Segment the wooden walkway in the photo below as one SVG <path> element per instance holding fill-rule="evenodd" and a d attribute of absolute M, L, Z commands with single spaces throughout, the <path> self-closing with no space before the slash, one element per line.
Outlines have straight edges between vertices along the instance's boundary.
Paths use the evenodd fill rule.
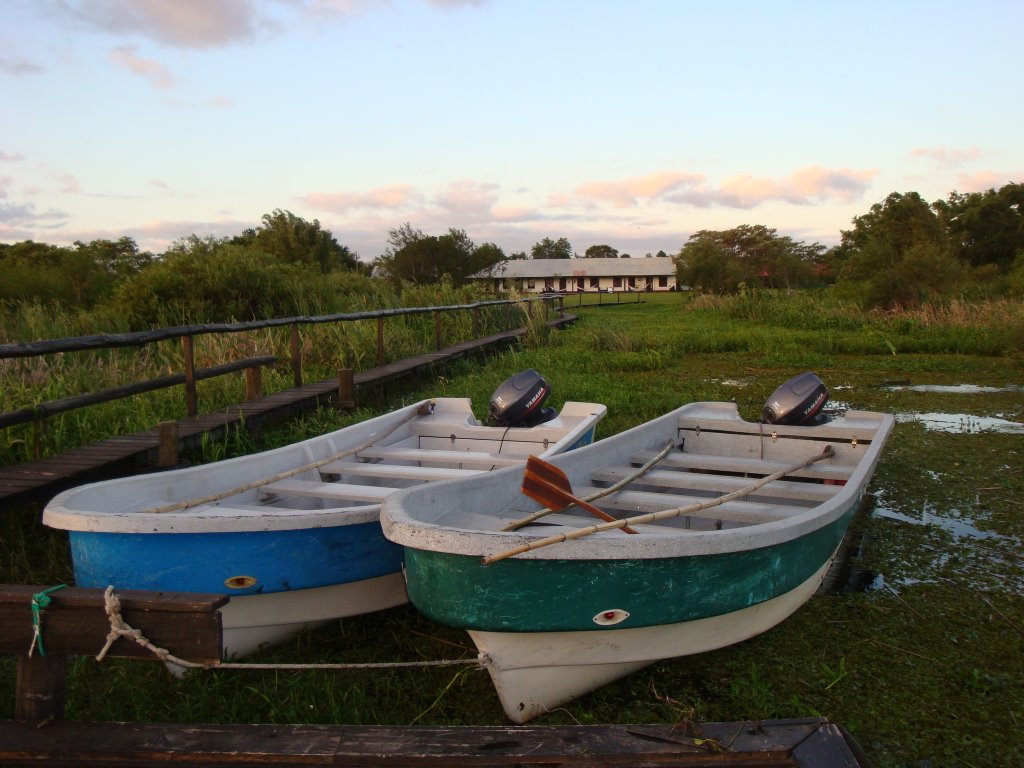
<path fill-rule="evenodd" d="M 64 488 L 139 471 L 157 464 L 159 445 L 158 429 L 154 427 L 146 431 L 114 437 L 66 451 L 43 459 L 0 468 L 0 509 L 36 500 L 47 500 Z M 254 431 L 270 420 L 276 420 L 338 400 L 339 384 L 336 379 L 283 390 L 261 398 L 177 421 L 179 451 L 191 450 L 200 445 L 204 435 L 217 440 L 230 429 L 240 427 Z M 528 328 L 520 327 L 485 337 L 466 341 L 414 357 L 407 358 L 353 374 L 356 390 L 374 387 L 442 365 L 467 355 L 512 344 L 527 333 Z M 565 314 L 547 322 L 551 327 L 562 327 L 576 320 L 576 315 Z"/>
<path fill-rule="evenodd" d="M 795 768 L 869 768 L 860 746 L 838 726 L 820 717 L 789 720 L 675 725 L 671 724 L 485 727 L 436 727 L 329 725 L 199 725 L 54 721 L 46 724 L 0 720 L 0 763 L 6 766 L 103 766 L 123 768 L 159 765 L 204 766 L 208 768 L 310 766 L 379 766 L 383 768 L 439 768 L 452 765 L 481 767 L 630 766 L 748 768 L 777 766 Z"/>

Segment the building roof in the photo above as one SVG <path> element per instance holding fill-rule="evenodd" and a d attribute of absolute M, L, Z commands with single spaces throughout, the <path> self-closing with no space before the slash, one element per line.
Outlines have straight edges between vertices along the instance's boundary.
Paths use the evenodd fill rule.
<path fill-rule="evenodd" d="M 640 277 L 674 275 L 677 269 L 672 257 L 643 257 L 641 258 L 584 258 L 562 259 L 519 259 L 500 262 L 471 276 L 475 278 L 491 278 L 520 279 L 562 277 Z"/>

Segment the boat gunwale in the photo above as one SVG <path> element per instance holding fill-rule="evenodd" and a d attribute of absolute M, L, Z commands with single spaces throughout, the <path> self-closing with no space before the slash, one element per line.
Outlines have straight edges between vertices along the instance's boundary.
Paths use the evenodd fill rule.
<path fill-rule="evenodd" d="M 851 442 L 847 425 L 858 420 L 875 423 L 870 435 L 865 432 L 856 444 L 867 446 L 846 482 L 835 495 L 799 514 L 734 528 L 706 531 L 681 530 L 680 535 L 671 535 L 671 530 L 622 536 L 614 532 L 591 535 L 518 554 L 513 560 L 612 560 L 669 558 L 722 554 L 772 546 L 805 536 L 845 515 L 858 504 L 895 422 L 891 414 L 851 410 L 834 427 L 832 423 L 811 427 L 770 428 L 780 436 L 822 444 Z M 536 532 L 482 531 L 420 520 L 412 509 L 421 499 L 425 502 L 449 492 L 445 482 L 426 487 L 404 489 L 383 500 L 381 522 L 386 538 L 409 548 L 456 556 L 486 557 L 549 537 L 554 531 Z M 646 431 L 678 434 L 688 427 L 680 427 L 681 420 L 702 408 L 713 407 L 724 411 L 744 432 L 733 432 L 738 438 L 758 435 L 761 426 L 741 419 L 734 403 L 691 403 L 652 420 L 568 454 L 548 459 L 551 463 L 586 474 L 605 466 L 604 456 L 632 454 Z M 523 471 L 514 467 L 459 481 L 463 490 L 519 485 L 513 478 Z M 631 446 L 615 454 L 618 444 Z M 481 489 L 478 497 L 494 496 Z"/>
<path fill-rule="evenodd" d="M 194 491 L 156 495 L 149 493 L 145 500 L 117 510 L 74 508 L 77 498 L 99 493 L 108 498 L 130 497 L 135 490 L 156 482 L 188 488 L 190 478 L 203 478 L 225 470 L 259 462 L 264 475 L 317 460 L 317 452 L 327 445 L 329 451 L 345 450 L 345 441 L 353 445 L 394 424 L 428 404 L 445 406 L 441 411 L 402 425 L 396 434 L 399 440 L 425 435 L 404 434 L 413 423 L 425 424 L 434 416 L 453 415 L 466 416 L 466 421 L 436 421 L 447 429 L 450 425 L 463 432 L 471 432 L 475 426 L 484 431 L 490 441 L 495 426 L 471 423 L 475 419 L 469 398 L 439 397 L 426 399 L 312 438 L 256 453 L 196 466 L 96 482 L 69 489 L 55 496 L 44 508 L 41 521 L 49 527 L 75 532 L 148 535 L 165 534 L 253 533 L 342 526 L 372 522 L 378 519 L 381 504 L 361 502 L 311 509 L 292 508 L 267 504 L 262 515 L 257 511 L 262 505 L 239 499 L 246 494 L 227 497 L 218 502 L 198 504 L 191 508 L 166 512 L 145 512 L 157 503 L 174 502 L 196 495 Z M 543 444 L 543 438 L 525 442 L 520 435 L 530 432 L 538 436 L 557 428 L 565 433 L 545 449 L 544 455 L 567 449 L 593 430 L 608 411 L 603 404 L 566 400 L 554 421 L 571 420 L 567 425 L 546 422 L 517 432 L 518 440 L 506 440 L 506 445 Z"/>

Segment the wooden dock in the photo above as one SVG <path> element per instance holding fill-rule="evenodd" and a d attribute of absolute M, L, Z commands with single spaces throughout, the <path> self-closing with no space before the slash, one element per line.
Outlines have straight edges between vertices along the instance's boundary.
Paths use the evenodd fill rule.
<path fill-rule="evenodd" d="M 157 765 L 180 765 L 212 767 L 373 766 L 396 768 L 511 766 L 630 766 L 747 768 L 788 766 L 792 768 L 869 768 L 860 748 L 840 727 L 820 717 L 804 719 L 724 723 L 564 726 L 419 727 L 335 725 L 196 725 L 148 723 L 106 723 L 55 721 L 42 726 L 24 721 L 0 721 L 0 764 L 7 766 L 102 766 L 128 768 Z"/>
<path fill-rule="evenodd" d="M 85 483 L 130 473 L 157 466 L 160 447 L 159 429 L 155 427 L 145 431 L 110 438 L 63 452 L 43 459 L 0 468 L 0 510 L 35 500 L 47 500 L 62 489 Z M 229 406 L 219 410 L 176 421 L 178 451 L 187 451 L 196 448 L 205 436 L 217 440 L 233 427 L 257 430 L 265 423 L 339 400 L 339 380 L 329 380 L 291 388 L 247 402 Z M 355 373 L 353 384 L 356 390 L 375 387 L 443 365 L 470 354 L 484 352 L 512 344 L 528 332 L 525 326 L 462 342 L 436 350 Z M 551 327 L 562 327 L 576 320 L 576 315 L 564 314 L 547 322 Z"/>

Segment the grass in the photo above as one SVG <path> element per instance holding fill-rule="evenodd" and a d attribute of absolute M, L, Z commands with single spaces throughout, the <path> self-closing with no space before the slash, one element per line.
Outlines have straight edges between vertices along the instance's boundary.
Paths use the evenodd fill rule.
<path fill-rule="evenodd" d="M 889 441 L 854 527 L 858 544 L 851 565 L 875 583 L 872 590 L 817 596 L 780 626 L 747 642 L 709 654 L 660 662 L 542 718 L 538 723 L 673 722 L 824 716 L 849 728 L 878 768 L 1024 765 L 1024 546 L 1024 447 L 1018 434 L 947 434 L 902 420 Z M 234 455 L 309 436 L 425 396 L 470 396 L 481 418 L 493 388 L 511 373 L 535 367 L 553 384 L 555 406 L 567 399 L 603 402 L 610 408 L 598 436 L 610 435 L 693 400 L 735 400 L 745 418 L 755 419 L 774 386 L 805 369 L 814 369 L 849 407 L 906 414 L 927 411 L 976 414 L 1024 422 L 1024 397 L 1019 389 L 985 394 L 931 393 L 887 386 L 893 383 L 1021 385 L 1022 347 L 1000 329 L 1020 318 L 1020 307 L 951 308 L 907 316 L 866 315 L 806 295 L 756 298 L 698 300 L 675 294 L 637 303 L 572 310 L 582 316 L 574 328 L 486 361 L 455 365 L 429 385 L 392 393 L 391 400 L 347 415 L 324 409 L 264 435 L 260 444 L 241 436 L 207 447 L 208 459 Z M 74 719 L 182 722 L 344 723 L 498 725 L 506 723 L 486 673 L 464 668 L 385 672 L 213 672 L 172 678 L 159 663 L 81 659 L 72 662 L 67 714 Z M 350 619 L 262 653 L 260 661 L 387 661 L 468 657 L 474 653 L 465 633 L 437 625 L 407 607 Z M 64 535 L 38 527 L 38 507 L 0 514 L 0 581 L 53 584 L 71 577 Z M 0 660 L 0 717 L 12 716 L 15 669 L 10 659 Z M 960 337 L 990 342 L 966 348 Z"/>
<path fill-rule="evenodd" d="M 182 342 L 176 338 L 142 347 L 63 353 L 33 357 L 0 359 L 0 413 L 12 412 L 62 398 L 184 372 Z M 42 422 L 41 432 L 31 423 L 0 430 L 0 466 L 33 459 L 38 449 L 41 458 L 107 437 L 136 432 L 153 427 L 162 420 L 183 418 L 187 413 L 184 388 L 179 386 L 53 416 Z M 340 368 L 364 369 L 376 366 L 377 342 L 376 319 L 301 325 L 300 333 L 304 381 L 333 380 Z M 293 386 L 289 327 L 225 334 L 205 334 L 193 337 L 195 367 L 200 369 L 249 357 L 277 355 L 278 364 L 262 370 L 264 392 L 274 392 Z M 476 313 L 466 310 L 442 315 L 442 340 L 446 345 L 475 337 L 475 321 L 482 336 L 520 326 L 541 327 L 550 310 L 537 302 L 528 315 L 525 305 L 483 307 Z M 434 349 L 436 341 L 433 312 L 387 318 L 384 324 L 384 362 L 390 362 Z M 54 309 L 29 304 L 14 318 L 7 316 L 15 310 L 0 304 L 0 320 L 27 334 L 22 339 L 59 338 L 71 335 L 87 335 L 80 322 L 74 324 Z M 241 373 L 197 382 L 199 409 L 204 413 L 245 399 L 245 377 Z M 448 286 L 427 295 L 406 297 L 412 307 L 417 299 L 436 302 L 419 306 L 456 305 L 495 298 L 489 295 L 467 297 Z"/>

